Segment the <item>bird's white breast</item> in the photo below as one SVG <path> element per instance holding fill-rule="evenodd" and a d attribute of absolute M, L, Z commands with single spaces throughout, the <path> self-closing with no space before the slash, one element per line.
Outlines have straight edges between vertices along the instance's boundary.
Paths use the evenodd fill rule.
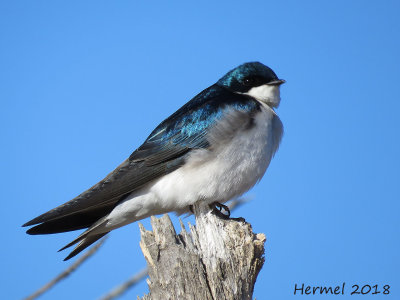
<path fill-rule="evenodd" d="M 192 152 L 184 166 L 158 180 L 151 186 L 149 191 L 154 197 L 161 210 L 169 211 L 174 210 L 180 212 L 185 211 L 189 205 L 201 200 L 211 203 L 216 201 L 225 202 L 244 193 L 259 181 L 265 172 L 273 155 L 278 147 L 282 133 L 282 125 L 274 110 L 263 104 L 261 110 L 254 115 L 254 122 L 252 126 L 238 130 L 229 140 L 224 140 L 221 132 L 210 133 L 210 137 L 213 141 L 211 150 L 199 149 Z M 229 125 L 228 120 L 225 124 L 221 124 L 220 128 Z M 219 134 L 221 139 L 218 143 Z"/>
<path fill-rule="evenodd" d="M 248 190 L 261 179 L 267 168 L 273 155 L 277 149 L 282 135 L 283 129 L 281 122 L 272 109 L 267 104 L 262 104 L 260 111 L 256 112 L 252 120 L 247 113 L 234 111 L 226 113 L 227 117 L 219 122 L 207 136 L 211 147 L 207 149 L 200 149 L 192 151 L 185 164 L 178 169 L 158 179 L 147 186 L 129 195 L 125 200 L 115 207 L 107 217 L 103 227 L 97 230 L 106 232 L 152 215 L 175 211 L 180 214 L 188 211 L 189 206 L 198 201 L 204 201 L 210 203 L 217 201 L 222 203 L 240 195 Z"/>

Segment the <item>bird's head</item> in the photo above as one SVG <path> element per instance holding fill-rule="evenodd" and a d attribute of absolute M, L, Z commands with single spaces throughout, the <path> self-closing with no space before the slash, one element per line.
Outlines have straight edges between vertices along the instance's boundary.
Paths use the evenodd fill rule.
<path fill-rule="evenodd" d="M 249 63 L 245 63 L 237 67 L 229 72 L 218 81 L 217 84 L 226 88 L 233 92 L 248 95 L 272 107 L 278 107 L 280 102 L 280 95 L 279 86 L 285 82 L 285 80 L 279 79 L 272 69 L 258 62 L 251 62 Z"/>

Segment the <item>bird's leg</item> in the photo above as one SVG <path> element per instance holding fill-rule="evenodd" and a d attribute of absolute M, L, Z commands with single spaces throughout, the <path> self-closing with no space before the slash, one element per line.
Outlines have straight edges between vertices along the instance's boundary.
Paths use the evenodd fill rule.
<path fill-rule="evenodd" d="M 212 202 L 214 203 L 210 204 L 210 208 L 211 208 L 213 213 L 219 217 L 223 219 L 229 219 L 230 217 L 230 212 L 229 207 L 225 205 L 218 202 Z M 225 213 L 223 211 L 224 209 Z"/>

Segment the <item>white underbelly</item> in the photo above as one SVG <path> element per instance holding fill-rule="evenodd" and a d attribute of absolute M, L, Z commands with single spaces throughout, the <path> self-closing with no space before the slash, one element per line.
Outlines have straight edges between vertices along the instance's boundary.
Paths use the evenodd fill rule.
<path fill-rule="evenodd" d="M 163 211 L 182 211 L 192 204 L 200 200 L 210 203 L 217 201 L 225 202 L 244 193 L 257 183 L 263 176 L 278 145 L 279 141 L 274 137 L 273 118 L 277 117 L 271 109 L 263 107 L 254 118 L 254 126 L 250 128 L 237 133 L 228 144 L 224 143 L 211 150 L 202 149 L 193 151 L 184 166 L 156 181 L 148 191 Z"/>
<path fill-rule="evenodd" d="M 192 151 L 186 162 L 183 166 L 153 182 L 149 185 L 131 194 L 122 202 L 114 208 L 107 218 L 99 232 L 106 232 L 149 216 L 173 211 L 180 213 L 187 211 L 189 206 L 198 201 L 203 201 L 210 203 L 217 201 L 222 203 L 240 195 L 248 190 L 259 181 L 265 172 L 275 151 L 277 150 L 283 130 L 281 122 L 272 109 L 263 106 L 255 116 L 253 126 L 241 129 L 232 131 L 226 130 L 229 134 L 224 135 L 224 130 L 230 122 L 220 123 L 221 127 L 210 135 L 212 141 L 210 150 L 201 149 Z"/>

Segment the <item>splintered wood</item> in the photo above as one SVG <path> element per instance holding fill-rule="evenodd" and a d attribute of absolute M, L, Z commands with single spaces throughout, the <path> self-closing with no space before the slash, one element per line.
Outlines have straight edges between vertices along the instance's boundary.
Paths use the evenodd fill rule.
<path fill-rule="evenodd" d="M 196 217 L 196 226 L 189 225 L 189 233 L 185 228 L 181 220 L 181 232 L 177 235 L 169 216 L 165 215 L 160 218 L 151 217 L 152 231 L 147 231 L 140 223 L 141 237 L 140 245 L 148 264 L 150 277 L 147 281 L 150 292 L 141 299 L 146 300 L 155 300 L 164 299 L 168 300 L 195 299 L 203 300 L 244 299 L 252 299 L 254 285 L 258 274 L 264 264 L 264 244 L 266 239 L 264 234 L 254 234 L 250 224 L 243 221 L 221 219 L 211 212 L 209 206 L 199 205 L 194 205 L 194 213 Z"/>

